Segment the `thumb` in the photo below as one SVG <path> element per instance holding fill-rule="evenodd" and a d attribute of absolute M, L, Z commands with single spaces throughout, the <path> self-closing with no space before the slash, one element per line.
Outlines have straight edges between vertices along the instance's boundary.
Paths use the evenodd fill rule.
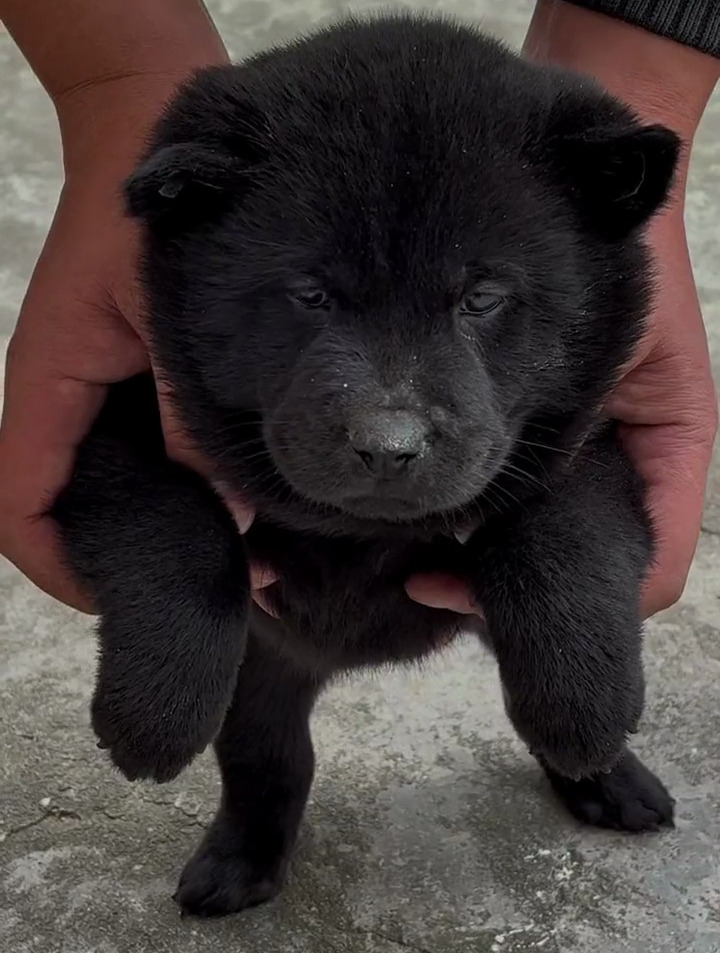
<path fill-rule="evenodd" d="M 439 573 L 433 573 L 413 576 L 406 584 L 406 590 L 411 599 L 419 603 L 433 608 L 446 609 L 464 615 L 481 615 L 481 611 L 474 603 L 469 588 L 466 583 L 458 578 Z"/>
<path fill-rule="evenodd" d="M 215 478 L 212 464 L 205 457 L 194 445 L 184 428 L 174 404 L 170 385 L 164 380 L 155 366 L 153 370 L 155 378 L 161 419 L 166 448 L 169 457 L 193 470 L 205 478 L 221 498 L 230 512 L 239 530 L 243 534 L 249 530 L 255 515 L 253 509 L 223 482 Z"/>

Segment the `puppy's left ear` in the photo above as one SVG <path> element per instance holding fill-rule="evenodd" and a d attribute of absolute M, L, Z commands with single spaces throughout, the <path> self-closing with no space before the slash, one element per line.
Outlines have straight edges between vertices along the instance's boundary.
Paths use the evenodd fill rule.
<path fill-rule="evenodd" d="M 242 162 L 224 151 L 193 143 L 181 143 L 161 147 L 144 159 L 123 186 L 129 215 L 143 220 L 152 227 L 164 223 L 182 226 L 210 218 L 213 213 L 227 205 L 231 196 L 240 191 L 245 184 L 247 168 Z"/>
<path fill-rule="evenodd" d="M 582 217 L 592 230 L 611 241 L 620 240 L 644 224 L 663 206 L 670 190 L 682 142 L 675 133 L 661 125 L 643 125 L 634 121 L 623 124 L 591 127 L 578 134 L 557 137 L 553 144 L 554 159 L 560 180 L 567 188 Z"/>

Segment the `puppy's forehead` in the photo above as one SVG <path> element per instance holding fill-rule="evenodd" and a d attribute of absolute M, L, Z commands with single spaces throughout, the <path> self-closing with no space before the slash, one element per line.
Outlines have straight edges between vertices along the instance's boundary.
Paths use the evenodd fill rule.
<path fill-rule="evenodd" d="M 346 36 L 292 49 L 261 62 L 256 70 L 238 72 L 237 127 L 245 127 L 244 106 L 259 117 L 258 138 L 263 156 L 254 194 L 245 198 L 241 226 L 248 240 L 257 239 L 253 252 L 261 268 L 277 274 L 277 261 L 297 272 L 321 270 L 315 266 L 341 263 L 374 279 L 384 271 L 416 284 L 442 272 L 444 285 L 458 268 L 473 258 L 518 252 L 518 235 L 539 217 L 532 207 L 542 200 L 525 153 L 527 144 L 541 137 L 552 96 L 528 65 L 464 30 L 401 26 L 399 31 L 352 31 Z"/>
<path fill-rule="evenodd" d="M 523 151 L 526 133 L 525 106 L 500 117 L 469 94 L 450 96 L 446 103 L 423 96 L 414 97 L 410 87 L 370 108 L 362 96 L 330 108 L 322 101 L 306 103 L 303 115 L 276 123 L 264 199 L 277 206 L 277 241 L 293 246 L 297 254 L 330 256 L 332 262 L 344 262 L 374 273 L 402 270 L 411 281 L 428 281 L 428 269 L 443 273 L 444 283 L 470 257 L 501 253 L 504 246 L 513 246 L 527 210 L 532 183 Z"/>
<path fill-rule="evenodd" d="M 534 132 L 533 104 L 526 93 L 513 92 L 502 83 L 491 83 L 484 89 L 450 88 L 440 76 L 424 77 L 422 82 L 405 81 L 393 89 L 349 88 L 344 99 L 329 103 L 321 91 L 309 87 L 298 112 L 275 111 L 269 119 L 270 135 L 269 152 L 276 157 L 278 169 L 316 179 L 329 174 L 332 181 L 346 177 L 345 189 L 362 182 L 365 188 L 377 181 L 383 188 L 436 190 L 450 182 L 479 182 L 486 176 L 521 159 L 524 145 Z"/>

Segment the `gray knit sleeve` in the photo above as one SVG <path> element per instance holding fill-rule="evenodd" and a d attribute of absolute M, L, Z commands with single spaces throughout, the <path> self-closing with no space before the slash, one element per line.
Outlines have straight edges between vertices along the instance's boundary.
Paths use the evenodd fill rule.
<path fill-rule="evenodd" d="M 720 58 L 720 0 L 568 0 L 575 5 L 621 19 L 714 56 Z"/>

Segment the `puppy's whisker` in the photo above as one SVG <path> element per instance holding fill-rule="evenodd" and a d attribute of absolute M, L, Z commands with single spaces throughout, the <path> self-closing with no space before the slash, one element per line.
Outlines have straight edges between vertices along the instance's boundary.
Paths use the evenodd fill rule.
<path fill-rule="evenodd" d="M 517 465 L 507 461 L 501 469 L 500 474 L 508 474 L 518 477 L 521 482 L 533 484 L 549 493 L 550 487 L 535 475 L 524 470 Z"/>
<path fill-rule="evenodd" d="M 520 438 L 516 441 L 517 445 L 526 447 L 539 449 L 548 451 L 562 455 L 572 456 L 574 454 L 565 448 L 557 447 L 547 444 L 527 440 Z"/>

